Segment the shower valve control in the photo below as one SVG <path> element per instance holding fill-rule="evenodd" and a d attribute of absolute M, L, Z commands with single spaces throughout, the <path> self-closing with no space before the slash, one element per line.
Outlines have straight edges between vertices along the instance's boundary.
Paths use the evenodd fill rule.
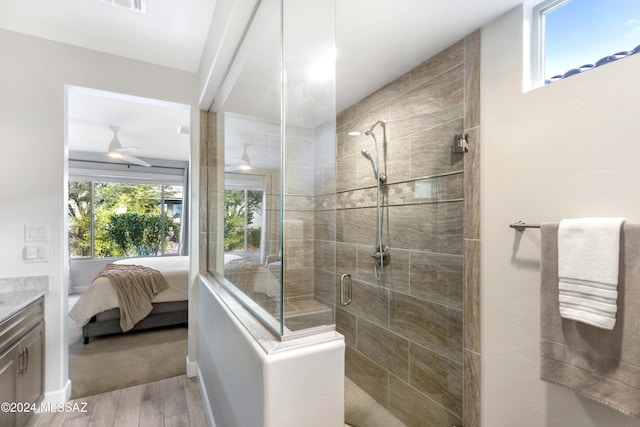
<path fill-rule="evenodd" d="M 381 265 L 385 266 L 389 264 L 390 260 L 390 254 L 389 249 L 388 247 L 384 245 L 379 245 L 381 246 L 377 246 L 377 251 L 371 254 L 371 257 L 374 258 L 375 262 L 379 265 Z"/>
<path fill-rule="evenodd" d="M 469 151 L 469 147 L 468 134 L 458 134 L 454 136 L 453 150 L 452 148 L 453 153 L 466 153 Z"/>

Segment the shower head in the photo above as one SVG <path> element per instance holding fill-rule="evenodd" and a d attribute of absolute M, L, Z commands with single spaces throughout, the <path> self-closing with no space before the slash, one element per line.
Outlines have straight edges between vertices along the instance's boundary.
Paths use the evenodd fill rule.
<path fill-rule="evenodd" d="M 370 127 L 365 133 L 368 136 L 373 134 L 373 130 L 377 125 L 381 125 L 384 128 L 386 128 L 386 122 L 383 118 L 382 120 L 379 120 Z"/>
<path fill-rule="evenodd" d="M 378 171 L 377 167 L 368 150 L 362 148 L 361 153 L 364 157 L 370 161 L 374 174 L 374 176 L 377 180 L 378 178 Z"/>

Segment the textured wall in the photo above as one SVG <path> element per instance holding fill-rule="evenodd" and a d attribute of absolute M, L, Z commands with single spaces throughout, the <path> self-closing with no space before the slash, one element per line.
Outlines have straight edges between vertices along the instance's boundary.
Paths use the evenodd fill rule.
<path fill-rule="evenodd" d="M 465 105 L 479 97 L 476 85 L 464 75 L 477 72 L 475 53 L 465 55 L 465 48 L 478 49 L 475 36 L 456 43 L 408 73 L 339 114 L 337 122 L 337 176 L 335 180 L 336 194 L 328 192 L 333 184 L 316 166 L 315 277 L 315 297 L 328 304 L 335 303 L 336 285 L 341 274 L 350 273 L 353 279 L 353 302 L 346 307 L 336 306 L 337 329 L 346 336 L 346 375 L 407 425 L 451 425 L 461 422 L 463 409 L 463 213 L 463 155 L 452 153 L 453 136 L 471 127 L 464 124 L 478 114 L 465 113 Z M 370 162 L 359 153 L 365 147 L 375 156 L 374 140 L 367 135 L 349 136 L 348 131 L 365 129 L 381 118 L 387 121 L 388 142 L 383 150 L 381 127 L 375 129 L 380 151 L 380 169 L 387 172 L 388 180 L 383 189 L 383 240 L 391 249 L 391 262 L 380 280 L 374 277 L 372 255 L 376 238 L 376 187 Z"/>
<path fill-rule="evenodd" d="M 523 21 L 527 19 L 527 10 L 520 6 L 482 29 L 482 94 L 483 168 L 482 174 L 483 294 L 482 310 L 483 402 L 482 409 L 483 425 L 493 427 L 640 427 L 640 419 L 629 417 L 562 387 L 543 382 L 539 379 L 540 273 L 540 233 L 537 229 L 518 233 L 507 226 L 518 219 L 534 223 L 580 217 L 599 216 L 625 217 L 630 221 L 640 221 L 640 202 L 637 198 L 640 145 L 631 143 L 640 132 L 638 76 L 640 72 L 640 55 L 634 55 L 534 90 L 522 92 L 523 58 L 527 53 Z"/>

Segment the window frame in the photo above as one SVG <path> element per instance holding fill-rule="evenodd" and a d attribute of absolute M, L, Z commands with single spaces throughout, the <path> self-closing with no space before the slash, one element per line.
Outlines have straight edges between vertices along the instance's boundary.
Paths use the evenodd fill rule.
<path fill-rule="evenodd" d="M 548 57 L 546 52 L 547 22 L 547 15 L 575 0 L 545 0 L 532 9 L 530 18 L 531 28 L 529 32 L 531 40 L 530 45 L 531 52 L 529 56 L 530 64 L 530 90 L 541 86 L 545 86 L 557 80 L 563 80 L 576 74 L 580 74 L 591 69 L 598 68 L 609 63 L 640 53 L 640 44 L 629 50 L 625 47 L 613 46 L 610 52 L 601 52 L 593 58 L 586 58 L 582 61 L 582 65 L 573 64 L 561 73 L 545 78 L 545 74 L 550 74 L 545 70 Z M 627 26 L 638 19 L 628 16 L 624 25 Z M 604 14 L 605 18 L 610 18 L 621 11 L 616 9 L 612 15 Z M 615 43 L 619 43 L 624 37 L 614 39 Z M 578 47 L 582 49 L 588 47 L 586 43 Z M 622 15 L 615 15 L 616 18 L 625 17 Z M 528 77 L 524 76 L 525 84 Z M 637 9 L 632 12 L 637 15 Z M 566 21 L 560 21 L 564 25 Z M 599 55 L 605 55 L 598 59 Z M 616 54 L 612 52 L 617 50 Z"/>
<path fill-rule="evenodd" d="M 537 88 L 545 85 L 545 79 L 544 75 L 545 67 L 545 33 L 546 15 L 569 3 L 572 0 L 546 0 L 534 7 L 532 13 L 532 79 L 531 84 L 532 88 Z"/>
<path fill-rule="evenodd" d="M 265 180 L 265 176 L 260 175 L 226 172 L 225 176 L 223 192 L 228 190 L 243 191 L 244 193 L 245 206 L 247 206 L 248 194 L 249 191 L 262 192 L 262 209 L 261 214 L 263 223 L 261 224 L 260 245 L 260 259 L 264 259 L 264 235 L 266 228 L 264 223 L 265 219 L 265 201 L 266 195 Z M 248 253 L 248 209 L 245 209 L 244 216 L 244 243 L 243 251 Z"/>
<path fill-rule="evenodd" d="M 119 259 L 125 257 L 95 257 L 95 207 L 94 203 L 96 182 L 106 182 L 136 185 L 152 185 L 160 187 L 160 197 L 159 201 L 162 213 L 166 212 L 166 202 L 164 197 L 166 186 L 182 186 L 183 196 L 182 202 L 184 205 L 184 195 L 186 191 L 184 177 L 187 167 L 168 167 L 170 166 L 144 168 L 125 165 L 126 169 L 120 165 L 80 160 L 70 160 L 67 185 L 73 181 L 84 181 L 90 183 L 90 195 L 91 199 L 90 206 L 90 255 L 86 257 L 72 257 L 70 243 L 69 247 L 69 255 L 70 261 L 85 261 L 107 259 Z M 161 252 L 157 257 L 176 256 L 176 254 L 165 254 L 165 243 L 163 238 Z M 164 236 L 165 230 L 164 224 L 161 230 Z M 181 218 L 181 220 L 188 220 L 188 218 Z"/>

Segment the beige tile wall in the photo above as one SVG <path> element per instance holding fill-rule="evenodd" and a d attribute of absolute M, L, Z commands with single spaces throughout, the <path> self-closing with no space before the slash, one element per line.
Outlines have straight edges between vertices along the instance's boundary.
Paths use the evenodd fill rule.
<path fill-rule="evenodd" d="M 465 426 L 480 426 L 480 362 L 481 358 L 480 337 L 480 299 L 481 273 L 480 268 L 481 252 L 480 219 L 480 146 L 480 55 L 481 33 L 479 29 L 465 38 L 465 133 L 469 135 L 470 151 L 465 155 L 464 178 L 464 257 L 465 261 L 464 274 L 464 385 L 463 402 Z"/>

